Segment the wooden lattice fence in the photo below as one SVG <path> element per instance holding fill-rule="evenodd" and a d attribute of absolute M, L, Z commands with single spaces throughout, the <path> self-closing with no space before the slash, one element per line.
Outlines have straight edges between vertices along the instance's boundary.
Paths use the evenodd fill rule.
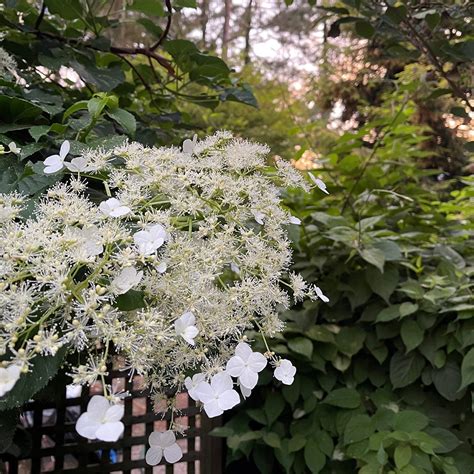
<path fill-rule="evenodd" d="M 108 381 L 115 389 L 126 390 L 132 395 L 124 399 L 125 414 L 122 420 L 125 426 L 124 436 L 115 443 L 88 440 L 78 435 L 75 430 L 75 423 L 80 413 L 84 412 L 91 396 L 100 392 L 101 387 L 96 385 L 89 390 L 83 389 L 79 396 L 66 396 L 66 391 L 54 402 L 35 401 L 28 404 L 22 417 L 22 423 L 31 440 L 31 448 L 25 456 L 17 458 L 10 454 L 1 456 L 7 473 L 12 474 L 65 473 L 69 474 L 88 473 L 117 473 L 137 474 L 141 473 L 184 474 L 218 474 L 222 473 L 222 447 L 219 439 L 208 435 L 212 428 L 219 424 L 219 420 L 209 420 L 185 393 L 178 394 L 179 417 L 174 420 L 188 427 L 185 438 L 177 439 L 185 455 L 180 462 L 173 465 L 167 465 L 163 459 L 160 465 L 153 467 L 147 465 L 144 458 L 150 433 L 155 430 L 165 431 L 169 425 L 170 415 L 163 416 L 155 413 L 147 391 L 140 390 L 140 377 L 135 377 L 132 381 L 122 372 L 113 372 Z"/>

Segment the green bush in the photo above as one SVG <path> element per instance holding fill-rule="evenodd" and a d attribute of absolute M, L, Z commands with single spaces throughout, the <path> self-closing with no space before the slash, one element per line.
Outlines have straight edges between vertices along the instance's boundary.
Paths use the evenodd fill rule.
<path fill-rule="evenodd" d="M 290 359 L 298 368 L 295 384 L 276 390 L 269 369 L 246 404 L 215 434 L 227 438 L 229 471 L 248 462 L 264 473 L 429 473 L 436 472 L 470 474 L 474 463 L 471 446 L 473 436 L 472 387 L 474 380 L 474 306 L 471 293 L 472 243 L 472 178 L 441 180 L 436 170 L 424 170 L 416 165 L 424 156 L 421 145 L 426 138 L 421 128 L 410 123 L 415 107 L 409 100 L 397 98 L 396 103 L 386 102 L 374 119 L 356 132 L 342 134 L 320 166 L 332 195 L 323 198 L 319 189 L 308 195 L 296 193 L 287 196 L 287 204 L 303 221 L 294 236 L 295 268 L 309 281 L 317 283 L 330 298 L 329 304 L 305 302 L 284 313 L 286 329 L 272 349 Z M 378 137 L 369 145 L 366 140 L 375 129 Z"/>

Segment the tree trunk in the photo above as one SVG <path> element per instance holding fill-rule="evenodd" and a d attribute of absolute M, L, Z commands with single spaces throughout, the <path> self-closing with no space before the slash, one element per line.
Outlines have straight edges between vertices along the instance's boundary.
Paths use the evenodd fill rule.
<path fill-rule="evenodd" d="M 246 65 L 250 63 L 250 48 L 251 50 L 250 41 L 250 34 L 252 26 L 252 12 L 253 0 L 249 0 L 245 13 L 245 36 L 244 59 L 244 64 Z"/>
<path fill-rule="evenodd" d="M 224 9 L 224 24 L 223 28 L 222 49 L 222 58 L 227 61 L 228 53 L 228 46 L 230 34 L 230 20 L 232 4 L 232 0 L 225 0 Z"/>
<path fill-rule="evenodd" d="M 202 0 L 201 3 L 201 13 L 200 17 L 201 35 L 201 47 L 202 49 L 206 49 L 207 43 L 207 23 L 209 19 L 209 0 Z"/>

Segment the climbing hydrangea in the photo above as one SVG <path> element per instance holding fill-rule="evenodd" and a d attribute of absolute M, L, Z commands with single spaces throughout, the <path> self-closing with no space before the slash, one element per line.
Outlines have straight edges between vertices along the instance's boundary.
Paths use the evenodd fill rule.
<path fill-rule="evenodd" d="M 226 132 L 220 132 L 201 141 L 188 141 L 184 151 L 178 148 L 147 148 L 137 143 L 126 144 L 111 150 L 88 150 L 79 159 L 68 155 L 70 144 L 64 143 L 59 154 L 48 158 L 44 172 L 50 174 L 61 173 L 63 179 L 47 191 L 30 217 L 24 217 L 24 198 L 19 195 L 0 195 L 0 352 L 5 365 L 27 373 L 36 357 L 55 355 L 61 347 L 79 354 L 80 363 L 69 368 L 74 384 L 91 384 L 105 376 L 112 360 L 131 373 L 142 375 L 158 404 L 163 399 L 171 407 L 165 391 L 190 389 L 194 399 L 200 399 L 211 417 L 235 405 L 239 399 L 232 377 L 237 377 L 243 391 L 249 394 L 268 359 L 281 372 L 280 359 L 269 350 L 265 355 L 252 353 L 243 333 L 249 329 L 257 329 L 265 339 L 283 328 L 276 312 L 289 307 L 291 299 L 322 298 L 320 289 L 306 284 L 301 277 L 288 273 L 292 257 L 286 229 L 299 223 L 280 203 L 280 188 L 289 186 L 308 188 L 307 179 L 286 164 L 276 163 L 277 172 L 266 166 L 267 147 L 236 138 Z M 287 383 L 294 373 L 277 377 Z M 106 386 L 104 396 L 113 401 L 113 395 Z M 211 401 L 214 392 L 220 396 L 219 403 Z M 11 390 L 9 381 L 2 390 Z"/>

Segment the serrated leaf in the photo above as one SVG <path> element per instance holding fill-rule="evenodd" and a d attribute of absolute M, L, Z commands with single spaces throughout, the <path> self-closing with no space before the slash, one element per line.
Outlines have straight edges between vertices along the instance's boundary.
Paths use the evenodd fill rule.
<path fill-rule="evenodd" d="M 45 387 L 49 381 L 58 371 L 62 363 L 67 350 L 67 347 L 61 347 L 55 356 L 37 356 L 32 360 L 32 364 L 30 368 L 30 372 L 21 375 L 19 379 L 14 386 L 4 397 L 0 399 L 0 410 L 6 410 L 19 407 L 32 398 L 37 392 Z"/>

